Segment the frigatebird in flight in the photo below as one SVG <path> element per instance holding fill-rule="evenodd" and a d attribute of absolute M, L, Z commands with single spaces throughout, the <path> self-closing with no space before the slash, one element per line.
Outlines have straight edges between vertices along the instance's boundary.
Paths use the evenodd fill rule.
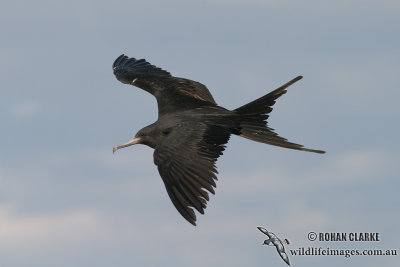
<path fill-rule="evenodd" d="M 134 59 L 121 54 L 113 64 L 113 73 L 120 82 L 138 87 L 150 93 L 156 97 L 158 105 L 158 120 L 140 130 L 133 139 L 125 143 L 114 147 L 113 151 L 136 144 L 144 144 L 154 149 L 154 162 L 157 167 L 171 201 L 182 216 L 195 226 L 196 216 L 193 208 L 203 215 L 209 197 L 208 192 L 215 194 L 217 168 L 215 164 L 218 158 L 223 152 L 231 134 L 233 134 L 259 142 L 281 147 L 317 153 L 325 153 L 324 151 L 305 148 L 301 145 L 291 142 L 275 133 L 267 124 L 268 117 L 277 98 L 286 93 L 286 88 L 303 77 L 299 76 L 266 95 L 236 109 L 229 110 L 217 105 L 208 89 L 201 83 L 187 79 L 172 76 L 169 72 L 150 64 L 144 59 Z"/>

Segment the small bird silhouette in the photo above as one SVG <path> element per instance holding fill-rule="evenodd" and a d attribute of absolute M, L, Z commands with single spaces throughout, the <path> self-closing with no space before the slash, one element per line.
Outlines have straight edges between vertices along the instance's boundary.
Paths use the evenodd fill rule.
<path fill-rule="evenodd" d="M 325 153 L 324 151 L 305 148 L 301 145 L 292 143 L 281 137 L 267 126 L 267 119 L 277 98 L 286 93 L 286 88 L 303 77 L 299 76 L 268 94 L 254 101 L 233 110 L 229 110 L 217 105 L 210 92 L 203 84 L 190 80 L 173 76 L 168 72 L 152 65 L 143 59 L 128 58 L 124 55 L 120 55 L 113 64 L 113 71 L 117 79 L 123 83 L 136 86 L 152 94 L 156 97 L 158 105 L 158 120 L 154 123 L 145 127 L 138 132 L 133 139 L 125 143 L 114 147 L 113 151 L 136 144 L 144 144 L 154 149 L 154 162 L 165 185 L 168 194 L 175 207 L 188 222 L 195 225 L 196 217 L 193 208 L 203 214 L 209 199 L 208 192 L 214 194 L 217 170 L 215 164 L 218 158 L 223 152 L 231 134 L 233 134 L 259 142 L 292 149 L 318 153 Z"/>
<path fill-rule="evenodd" d="M 260 231 L 269 237 L 269 239 L 265 240 L 263 243 L 263 244 L 268 245 L 274 245 L 276 248 L 281 258 L 290 266 L 290 264 L 288 256 L 285 251 L 284 246 L 282 242 L 274 233 L 270 232 L 264 228 L 262 227 L 257 227 Z M 285 241 L 288 245 L 289 243 L 289 242 L 286 238 Z"/>

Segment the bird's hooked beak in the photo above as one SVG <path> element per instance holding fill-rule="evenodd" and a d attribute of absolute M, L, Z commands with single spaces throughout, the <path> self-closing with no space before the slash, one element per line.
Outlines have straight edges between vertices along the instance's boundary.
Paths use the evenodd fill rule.
<path fill-rule="evenodd" d="M 123 144 L 118 145 L 113 147 L 113 153 L 119 149 L 133 145 L 141 143 L 141 141 L 142 141 L 140 137 L 136 137 L 127 142 Z"/>

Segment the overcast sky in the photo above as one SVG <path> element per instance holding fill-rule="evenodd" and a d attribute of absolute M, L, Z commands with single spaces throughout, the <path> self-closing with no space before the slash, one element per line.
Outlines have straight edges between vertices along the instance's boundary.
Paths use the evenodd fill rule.
<path fill-rule="evenodd" d="M 285 266 L 274 248 L 260 245 L 266 238 L 256 227 L 261 226 L 290 241 L 286 249 L 316 247 L 346 249 L 400 249 L 399 144 L 400 2 L 394 0 L 356 1 L 219 0 L 199 1 L 62 1 L 2 1 L 0 11 L 0 128 L 0 267 L 41 266 L 100 266 Z M 184 220 L 171 203 L 153 161 L 153 149 L 139 145 L 112 153 L 113 146 L 129 140 L 139 129 L 157 120 L 157 106 L 153 96 L 137 88 L 119 83 L 112 74 L 111 63 L 122 53 L 134 58 L 143 58 L 177 76 L 199 81 L 208 87 L 219 105 L 233 109 L 265 94 L 298 75 L 304 75 L 276 104 L 268 123 L 282 136 L 311 148 L 326 150 L 328 154 L 322 155 L 274 147 L 232 136 L 224 154 L 217 162 L 219 172 L 216 195 L 212 196 L 204 215 L 198 215 L 198 226 L 194 227 Z M 288 255 L 293 266 L 399 266 L 400 256 L 356 256 L 349 258 L 338 256 L 294 256 Z M 310 232 L 380 232 L 381 242 L 309 242 L 306 235 Z"/>

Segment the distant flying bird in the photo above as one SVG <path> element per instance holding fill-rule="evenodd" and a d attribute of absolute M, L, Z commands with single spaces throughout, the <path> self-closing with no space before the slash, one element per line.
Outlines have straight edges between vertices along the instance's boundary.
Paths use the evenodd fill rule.
<path fill-rule="evenodd" d="M 176 208 L 186 220 L 195 226 L 196 216 L 192 208 L 203 214 L 209 199 L 208 192 L 214 193 L 217 170 L 215 164 L 217 159 L 223 152 L 231 134 L 238 135 L 259 142 L 287 148 L 318 153 L 324 153 L 324 151 L 305 148 L 301 145 L 289 142 L 276 134 L 273 130 L 267 126 L 267 119 L 277 98 L 286 93 L 286 88 L 303 77 L 299 76 L 268 94 L 254 101 L 233 110 L 228 110 L 216 104 L 210 92 L 203 84 L 187 79 L 175 77 L 168 72 L 148 63 L 145 59 L 134 59 L 121 54 L 113 64 L 113 71 L 116 77 L 120 82 L 138 87 L 150 93 L 156 97 L 158 105 L 158 120 L 154 123 L 141 129 L 131 141 L 114 147 L 113 151 L 136 144 L 144 144 L 154 149 L 154 162 L 157 167 L 170 198 Z"/>
<path fill-rule="evenodd" d="M 285 251 L 284 246 L 281 240 L 273 233 L 269 231 L 262 227 L 257 227 L 260 231 L 269 237 L 269 239 L 265 240 L 263 243 L 263 245 L 272 245 L 276 247 L 278 253 L 283 260 L 290 266 L 289 258 Z M 289 242 L 286 238 L 285 241 L 288 245 L 289 243 Z"/>

